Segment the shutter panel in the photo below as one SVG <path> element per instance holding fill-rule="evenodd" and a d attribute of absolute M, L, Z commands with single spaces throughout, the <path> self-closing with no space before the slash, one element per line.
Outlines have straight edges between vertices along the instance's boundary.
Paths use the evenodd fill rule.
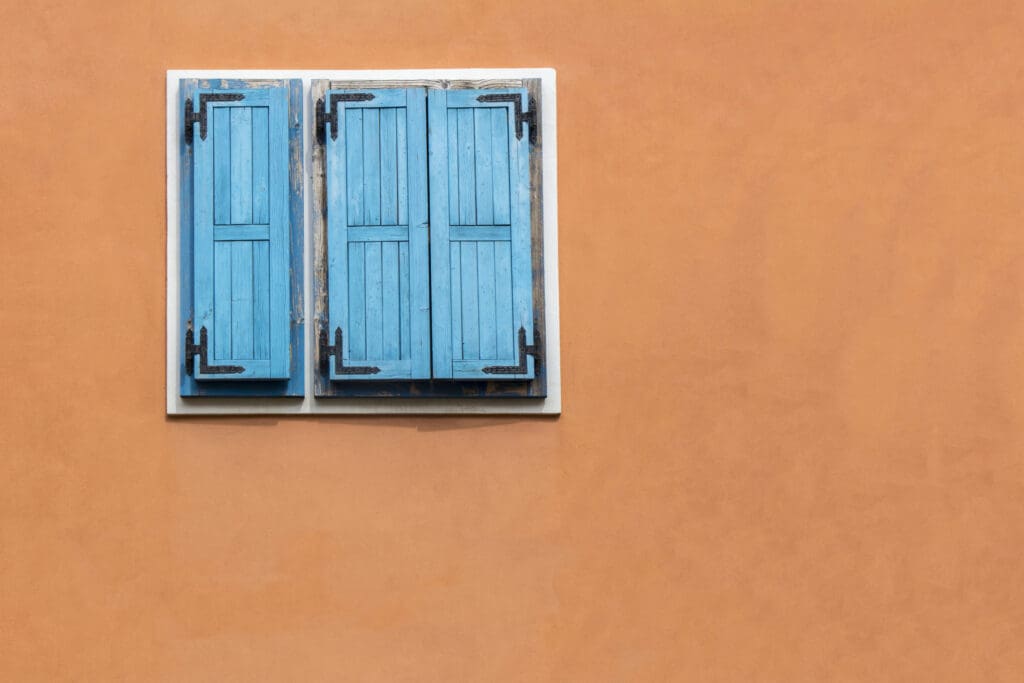
<path fill-rule="evenodd" d="M 430 377 L 430 325 L 426 137 L 426 94 L 422 88 L 404 89 L 327 90 L 324 97 L 327 230 L 328 327 L 330 344 L 341 340 L 341 365 L 334 353 L 328 361 L 331 381 L 358 380 L 422 379 Z"/>
<path fill-rule="evenodd" d="M 428 103 L 429 135 L 433 373 L 435 378 L 503 380 L 522 380 L 534 378 L 534 359 L 525 348 L 534 344 L 531 251 L 529 164 L 529 137 L 526 121 L 516 115 L 527 108 L 528 97 L 525 89 L 430 90 Z"/>
<path fill-rule="evenodd" d="M 206 341 L 206 359 L 197 353 L 192 359 L 192 376 L 198 380 L 233 380 L 288 379 L 290 375 L 290 255 L 288 87 L 242 88 L 213 91 L 198 89 L 191 105 L 201 117 L 205 107 L 205 123 L 186 124 L 186 140 L 190 126 L 194 158 L 193 187 L 193 281 L 194 341 Z"/>

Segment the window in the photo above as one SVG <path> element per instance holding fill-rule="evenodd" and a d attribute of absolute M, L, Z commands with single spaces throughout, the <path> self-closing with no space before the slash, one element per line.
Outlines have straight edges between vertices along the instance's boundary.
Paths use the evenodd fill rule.
<path fill-rule="evenodd" d="M 543 227 L 538 197 L 541 179 L 536 119 L 540 81 L 528 79 L 502 82 L 427 82 L 408 88 L 404 82 L 378 83 L 372 89 L 353 82 L 313 81 L 311 92 L 317 108 L 317 147 L 314 151 L 315 210 L 314 235 L 320 236 L 314 294 L 318 332 L 317 397 L 382 396 L 543 397 L 547 387 L 543 359 Z"/>
<path fill-rule="evenodd" d="M 179 101 L 181 109 L 168 115 L 169 269 L 168 311 L 176 297 L 178 313 L 168 319 L 168 412 L 559 412 L 556 283 L 553 176 L 553 113 L 543 114 L 548 97 L 553 108 L 553 73 L 549 69 L 496 72 L 238 72 L 227 74 L 168 72 L 169 101 Z M 172 173 L 172 148 L 178 168 Z"/>

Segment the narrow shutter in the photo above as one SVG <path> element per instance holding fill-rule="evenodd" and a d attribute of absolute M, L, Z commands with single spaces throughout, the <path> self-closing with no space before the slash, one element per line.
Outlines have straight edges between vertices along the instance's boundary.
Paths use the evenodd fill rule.
<path fill-rule="evenodd" d="M 205 344 L 205 352 L 191 354 L 192 376 L 198 380 L 289 379 L 290 369 L 290 252 L 288 91 L 287 87 L 197 90 L 191 103 L 198 121 L 186 121 L 186 139 L 193 145 L 193 301 L 192 342 Z"/>
<path fill-rule="evenodd" d="M 323 100 L 327 203 L 328 340 L 334 345 L 341 341 L 341 364 L 336 353 L 329 355 L 330 380 L 360 380 L 417 379 L 430 378 L 430 325 L 426 137 L 426 94 L 422 88 L 402 89 L 328 90 Z"/>
<path fill-rule="evenodd" d="M 532 287 L 528 124 L 523 114 L 528 102 L 526 89 L 430 90 L 428 103 L 429 137 L 433 375 L 437 378 L 503 380 L 521 380 L 534 378 L 534 358 L 526 352 L 534 343 Z"/>

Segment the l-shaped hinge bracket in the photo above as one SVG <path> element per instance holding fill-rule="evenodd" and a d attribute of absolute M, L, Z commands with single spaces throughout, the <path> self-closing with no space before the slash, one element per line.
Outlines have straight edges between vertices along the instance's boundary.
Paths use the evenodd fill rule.
<path fill-rule="evenodd" d="M 514 108 L 516 135 L 517 139 L 522 139 L 523 129 L 523 124 L 529 124 L 529 141 L 532 146 L 536 144 L 537 123 L 536 118 L 536 103 L 533 97 L 529 97 L 529 111 L 523 111 L 522 104 L 522 97 L 518 92 L 508 94 L 490 94 L 477 96 L 477 100 L 481 102 L 494 103 L 511 102 Z"/>
<path fill-rule="evenodd" d="M 244 94 L 236 93 L 200 93 L 199 98 L 199 112 L 193 111 L 193 102 L 191 98 L 185 99 L 184 112 L 184 132 L 186 144 L 191 145 L 193 141 L 193 125 L 199 122 L 200 130 L 200 139 L 205 140 L 207 136 L 208 124 L 206 103 L 210 101 L 239 101 L 244 99 Z"/>
<path fill-rule="evenodd" d="M 330 375 L 330 359 L 333 355 L 335 362 L 335 373 L 341 375 L 357 375 L 376 374 L 380 372 L 380 368 L 373 366 L 345 366 L 343 360 L 343 334 L 340 327 L 336 327 L 333 346 L 328 341 L 328 333 L 326 327 L 322 327 L 319 332 L 319 360 L 322 373 Z"/>
<path fill-rule="evenodd" d="M 535 363 L 540 361 L 540 353 L 539 346 L 535 344 L 527 345 L 525 328 L 521 326 L 518 332 L 518 352 L 519 364 L 515 366 L 488 366 L 483 368 L 483 372 L 489 374 L 526 374 L 527 370 L 527 355 L 533 355 L 535 359 Z"/>
<path fill-rule="evenodd" d="M 331 123 L 331 140 L 337 140 L 339 119 L 337 106 L 339 102 L 357 102 L 374 100 L 375 96 L 370 93 L 331 93 L 329 97 L 330 113 L 326 111 L 325 98 L 317 99 L 315 114 L 315 128 L 318 142 L 323 145 L 326 139 L 326 124 Z"/>
<path fill-rule="evenodd" d="M 190 324 L 186 332 L 185 339 L 185 370 L 187 375 L 194 375 L 194 364 L 193 360 L 197 355 L 199 359 L 199 374 L 236 374 L 244 372 L 245 368 L 240 366 L 228 365 L 211 366 L 208 362 L 208 334 L 205 326 L 201 327 L 199 337 L 199 344 L 194 344 L 194 334 Z"/>

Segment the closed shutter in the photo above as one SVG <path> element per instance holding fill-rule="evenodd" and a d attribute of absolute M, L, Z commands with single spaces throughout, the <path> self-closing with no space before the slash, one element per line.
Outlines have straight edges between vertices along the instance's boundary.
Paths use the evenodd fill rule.
<path fill-rule="evenodd" d="M 430 377 L 430 309 L 426 155 L 426 94 L 422 88 L 402 89 L 327 90 L 323 105 L 327 220 L 328 340 L 335 349 L 328 359 L 331 381 L 357 380 L 422 379 Z"/>
<path fill-rule="evenodd" d="M 199 347 L 193 354 L 186 348 L 195 380 L 220 381 L 228 380 L 289 379 L 290 370 L 290 252 L 288 91 L 287 87 L 196 91 L 190 104 L 194 111 L 186 121 L 186 140 L 190 139 L 193 151 L 192 222 L 192 278 L 193 316 L 189 342 Z"/>
<path fill-rule="evenodd" d="M 526 352 L 534 343 L 532 286 L 529 165 L 528 99 L 526 89 L 448 90 L 431 90 L 428 97 L 433 376 L 444 379 L 524 380 L 534 378 L 534 358 Z"/>

